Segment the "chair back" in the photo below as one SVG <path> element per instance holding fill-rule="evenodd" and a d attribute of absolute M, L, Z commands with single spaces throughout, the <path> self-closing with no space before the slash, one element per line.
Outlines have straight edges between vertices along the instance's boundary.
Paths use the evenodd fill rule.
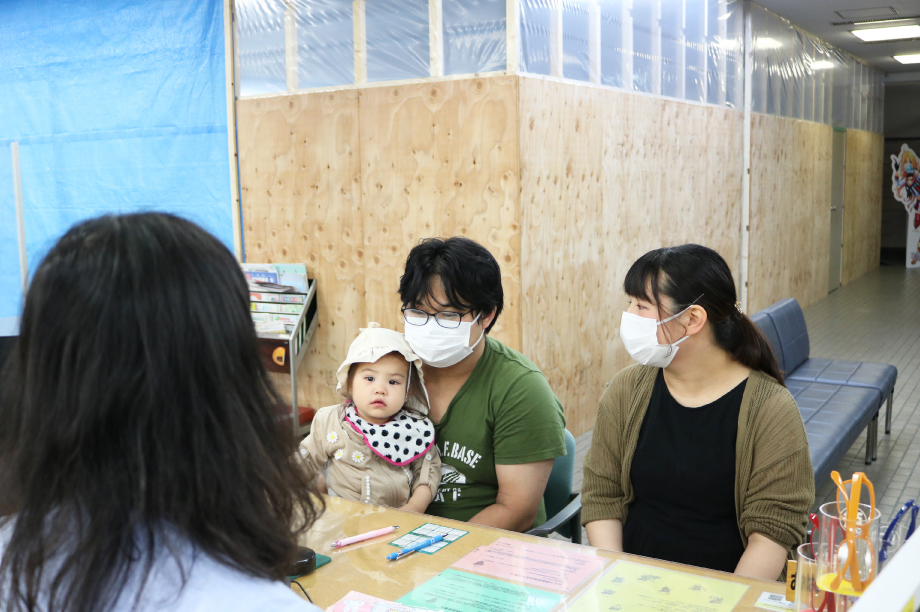
<path fill-rule="evenodd" d="M 572 499 L 572 492 L 575 462 L 575 454 L 576 446 L 574 436 L 566 429 L 564 431 L 566 451 L 566 455 L 555 458 L 550 476 L 543 497 L 547 517 L 553 517 L 567 505 Z M 556 531 L 565 537 L 571 538 L 570 530 L 567 524 Z"/>

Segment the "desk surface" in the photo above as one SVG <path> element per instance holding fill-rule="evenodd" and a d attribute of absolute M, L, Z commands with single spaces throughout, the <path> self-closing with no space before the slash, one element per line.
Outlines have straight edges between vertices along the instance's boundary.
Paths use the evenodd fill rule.
<path fill-rule="evenodd" d="M 432 578 L 475 549 L 503 537 L 615 559 L 626 559 L 647 565 L 745 584 L 751 586 L 735 610 L 739 612 L 761 610 L 753 605 L 763 592 L 784 593 L 786 587 L 783 583 L 739 577 L 726 573 L 613 552 L 551 539 L 541 538 L 424 515 L 334 498 L 326 498 L 327 510 L 300 542 L 331 558 L 331 563 L 298 580 L 309 593 L 315 604 L 324 609 L 336 602 L 352 590 L 388 600 L 395 601 Z M 396 561 L 385 561 L 385 555 L 397 549 L 388 545 L 390 541 L 428 522 L 465 530 L 468 534 L 432 555 L 415 553 Z M 400 531 L 333 551 L 329 544 L 341 538 L 360 534 L 391 525 L 399 525 Z M 571 592 L 567 600 L 574 599 L 591 581 L 587 582 Z"/>

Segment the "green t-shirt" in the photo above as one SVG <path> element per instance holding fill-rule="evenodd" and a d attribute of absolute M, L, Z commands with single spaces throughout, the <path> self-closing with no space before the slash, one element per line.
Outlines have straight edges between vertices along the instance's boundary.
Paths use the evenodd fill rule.
<path fill-rule="evenodd" d="M 426 512 L 432 515 L 465 521 L 496 501 L 498 486 L 495 465 L 530 463 L 566 455 L 563 407 L 552 391 L 543 374 L 529 359 L 487 336 L 485 350 L 470 376 L 453 399 L 440 423 L 435 425 L 436 441 L 442 460 L 442 476 L 440 486 Z M 547 519 L 542 500 L 535 524 L 542 524 Z"/>

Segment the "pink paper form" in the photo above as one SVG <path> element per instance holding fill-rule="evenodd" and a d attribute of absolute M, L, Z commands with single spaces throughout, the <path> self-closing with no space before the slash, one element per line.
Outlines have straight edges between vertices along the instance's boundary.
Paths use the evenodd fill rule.
<path fill-rule="evenodd" d="M 488 546 L 480 547 L 454 563 L 452 567 L 492 576 L 504 580 L 532 585 L 538 587 L 567 592 L 579 585 L 608 562 L 606 558 L 559 548 L 527 543 L 507 538 L 500 538 Z"/>
<path fill-rule="evenodd" d="M 355 591 L 351 591 L 340 600 L 331 606 L 326 608 L 326 612 L 371 612 L 376 603 L 391 603 L 391 602 Z"/>

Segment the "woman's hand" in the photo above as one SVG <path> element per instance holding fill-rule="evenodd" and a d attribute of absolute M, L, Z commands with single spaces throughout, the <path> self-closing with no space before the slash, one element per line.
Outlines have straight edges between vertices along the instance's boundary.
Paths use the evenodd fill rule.
<path fill-rule="evenodd" d="M 786 550 L 780 545 L 762 534 L 754 532 L 749 537 L 747 547 L 733 573 L 744 576 L 769 580 L 777 580 L 781 573 L 786 562 L 787 556 Z"/>
<path fill-rule="evenodd" d="M 592 546 L 616 552 L 623 552 L 623 538 L 622 534 L 623 524 L 619 519 L 607 519 L 589 522 L 585 526 L 590 546 Z"/>

